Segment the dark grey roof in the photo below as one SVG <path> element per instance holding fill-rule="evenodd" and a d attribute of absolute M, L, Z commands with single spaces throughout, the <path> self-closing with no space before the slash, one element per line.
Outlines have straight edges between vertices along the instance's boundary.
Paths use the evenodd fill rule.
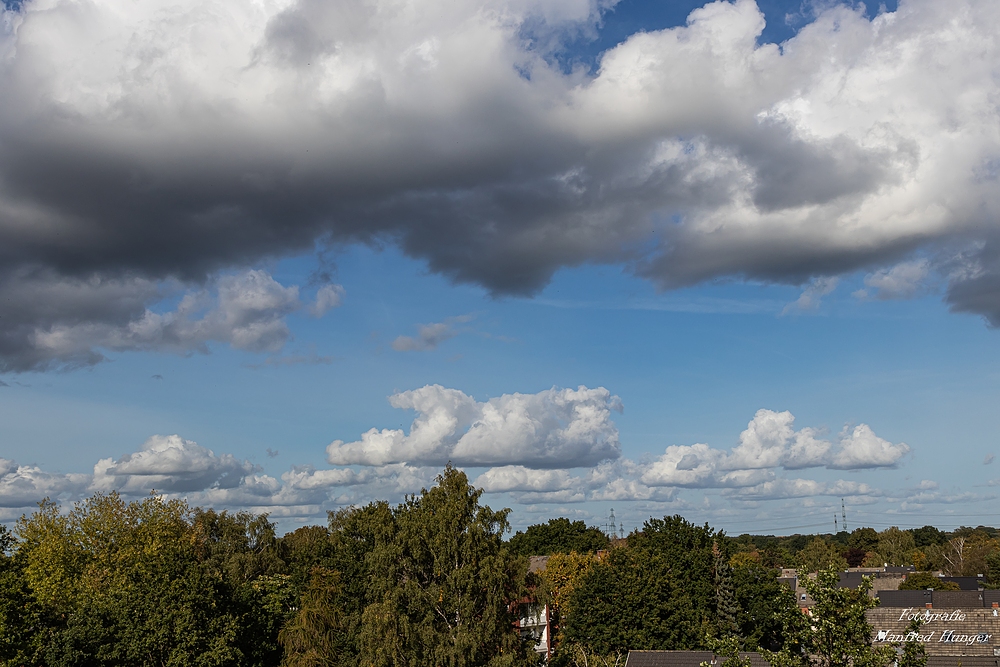
<path fill-rule="evenodd" d="M 727 658 L 715 655 L 710 651 L 629 651 L 625 667 L 697 667 L 704 662 L 714 663 L 717 667 L 721 667 Z M 758 652 L 740 653 L 741 656 L 749 656 L 751 663 L 751 667 L 770 667 L 770 665 Z M 991 667 L 1000 667 L 995 665 Z"/>
<path fill-rule="evenodd" d="M 545 571 L 549 556 L 529 556 L 529 572 L 533 573 L 536 572 Z"/>
<path fill-rule="evenodd" d="M 922 607 L 933 601 L 933 592 L 925 590 L 898 590 L 894 591 L 884 590 L 876 593 L 882 607 Z"/>
<path fill-rule="evenodd" d="M 941 580 L 951 582 L 958 584 L 961 591 L 977 591 L 980 587 L 980 577 L 964 576 L 956 576 L 954 577 L 941 577 Z"/>
<path fill-rule="evenodd" d="M 963 608 L 986 607 L 991 606 L 993 602 L 1000 602 L 1000 592 L 994 591 L 989 591 L 898 590 L 896 591 L 880 591 L 876 594 L 882 607 L 922 607 L 929 603 L 938 608 Z"/>
<path fill-rule="evenodd" d="M 933 603 L 935 607 L 949 608 L 972 607 L 985 607 L 982 593 L 975 590 L 947 591 L 941 591 L 935 590 L 932 595 L 933 599 Z"/>
<path fill-rule="evenodd" d="M 1000 667 L 1000 659 L 992 656 L 966 656 L 927 656 L 927 667 Z"/>
<path fill-rule="evenodd" d="M 630 650 L 626 662 L 626 667 L 698 667 L 703 662 L 710 662 L 715 658 L 712 651 L 634 651 Z"/>

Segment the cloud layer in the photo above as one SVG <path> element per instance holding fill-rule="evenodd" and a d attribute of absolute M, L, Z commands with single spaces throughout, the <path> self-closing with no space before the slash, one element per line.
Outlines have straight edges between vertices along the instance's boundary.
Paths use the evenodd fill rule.
<path fill-rule="evenodd" d="M 96 492 L 116 492 L 134 499 L 153 491 L 204 506 L 251 509 L 274 516 L 313 520 L 329 509 L 379 499 L 397 500 L 430 486 L 446 461 L 468 469 L 475 485 L 525 508 L 559 507 L 564 515 L 570 503 L 637 503 L 641 511 L 701 511 L 712 496 L 732 511 L 785 500 L 852 497 L 856 503 L 886 502 L 908 511 L 929 504 L 980 500 L 988 496 L 943 491 L 930 479 L 911 489 L 883 490 L 866 481 L 831 478 L 842 470 L 861 471 L 900 466 L 910 447 L 880 438 L 865 424 L 845 427 L 835 440 L 825 439 L 817 428 L 796 428 L 791 413 L 759 409 L 730 451 L 703 444 L 669 446 L 658 456 L 623 457 L 611 413 L 622 408 L 619 400 L 604 388 L 552 389 L 533 394 L 509 394 L 480 402 L 459 391 L 433 385 L 389 397 L 393 406 L 418 412 L 409 432 L 373 429 L 355 443 L 333 442 L 327 450 L 330 469 L 297 464 L 279 475 L 269 474 L 260 466 L 175 435 L 153 435 L 132 452 L 98 461 L 90 474 L 60 474 L 0 458 L 0 519 L 10 519 L 31 508 L 45 496 L 66 503 Z M 802 476 L 805 469 L 815 469 L 818 475 Z M 701 497 L 701 506 L 692 502 L 692 496 Z"/>
<path fill-rule="evenodd" d="M 3 13 L 0 40 L 0 292 L 29 305 L 28 292 L 43 298 L 0 326 L 0 354 L 7 371 L 95 361 L 94 348 L 74 341 L 87 336 L 109 348 L 144 349 L 152 345 L 143 333 L 123 334 L 156 300 L 163 279 L 202 284 L 220 270 L 239 271 L 275 255 L 308 251 L 316 244 L 391 242 L 453 280 L 480 284 L 495 293 L 532 293 L 562 266 L 616 261 L 667 289 L 723 276 L 795 283 L 865 270 L 879 299 L 911 293 L 915 252 L 944 280 L 952 309 L 978 313 L 1000 326 L 1000 135 L 997 111 L 1000 8 L 993 0 L 902 0 L 897 11 L 870 19 L 848 7 L 830 4 L 782 46 L 757 43 L 764 19 L 752 0 L 708 3 L 679 28 L 635 34 L 603 55 L 595 73 L 561 71 L 550 56 L 572 36 L 594 31 L 608 3 L 527 0 L 295 1 L 247 4 L 228 0 L 95 0 L 84 5 L 56 0 L 29 0 Z M 209 321 L 202 335 L 252 349 L 270 349 L 285 333 L 270 321 L 230 338 Z M 314 307 L 317 314 L 338 300 L 326 292 Z M 71 292 L 84 297 L 61 316 Z"/>

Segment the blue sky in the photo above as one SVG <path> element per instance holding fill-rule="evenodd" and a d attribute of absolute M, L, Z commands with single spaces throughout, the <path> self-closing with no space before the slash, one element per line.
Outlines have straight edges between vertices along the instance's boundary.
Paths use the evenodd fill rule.
<path fill-rule="evenodd" d="M 612 506 L 627 530 L 651 516 L 678 513 L 737 533 L 829 530 L 844 498 L 851 526 L 994 524 L 1000 362 L 994 253 L 999 149 L 989 56 L 961 70 L 943 56 L 914 87 L 927 56 L 902 55 L 917 40 L 933 45 L 946 16 L 929 1 L 871 9 L 820 2 L 658 3 L 624 0 L 612 8 L 580 3 L 494 3 L 469 19 L 443 13 L 419 29 L 361 20 L 352 33 L 331 36 L 358 7 L 345 1 L 330 25 L 310 1 L 263 5 L 244 50 L 212 51 L 227 27 L 198 20 L 209 46 L 148 36 L 170 7 L 132 16 L 108 0 L 82 20 L 92 32 L 155 40 L 168 56 L 135 66 L 128 49 L 96 55 L 83 81 L 48 73 L 42 65 L 62 62 L 59 25 L 30 1 L 5 13 L 2 75 L 18 87 L 0 107 L 0 138 L 13 147 L 0 162 L 0 236 L 14 249 L 0 257 L 7 313 L 0 338 L 0 518 L 11 521 L 47 494 L 66 503 L 98 490 L 138 497 L 152 489 L 223 508 L 269 511 L 284 529 L 323 520 L 326 509 L 419 491 L 449 458 L 462 466 L 519 527 L 562 515 L 600 524 Z M 272 67 L 223 101 L 204 91 L 233 64 L 274 47 Z M 970 45 L 1000 17 L 987 2 L 953 8 Z M 457 54 L 476 41 L 490 45 L 470 85 Z M 314 59 L 327 67 L 316 101 L 296 87 Z M 418 57 L 429 97 L 389 70 Z M 73 121 L 43 112 L 26 135 L 27 109 L 74 109 Z M 948 107 L 935 106 L 951 84 L 967 87 Z M 119 78 L 132 66 L 160 85 Z M 507 81 L 504 57 L 531 81 Z M 379 80 L 379 110 L 351 115 L 369 103 Z M 399 430 L 378 441 L 360 439 L 370 429 Z M 426 438 L 410 424 L 430 414 Z M 335 47 L 301 51 L 329 36 Z M 758 5 L 767 24 L 755 37 Z"/>

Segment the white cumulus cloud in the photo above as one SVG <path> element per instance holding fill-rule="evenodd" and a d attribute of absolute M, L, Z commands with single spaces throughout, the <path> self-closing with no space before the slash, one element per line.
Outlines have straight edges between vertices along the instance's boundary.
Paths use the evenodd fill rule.
<path fill-rule="evenodd" d="M 154 489 L 162 492 L 179 493 L 204 490 L 212 487 L 225 489 L 239 487 L 246 476 L 254 472 L 254 468 L 248 461 L 240 461 L 230 454 L 217 455 L 212 451 L 177 435 L 162 436 L 156 435 L 147 439 L 138 451 L 123 456 L 116 461 L 112 458 L 103 459 L 95 465 L 92 488 L 96 491 L 117 491 L 121 493 L 144 494 Z"/>
<path fill-rule="evenodd" d="M 612 412 L 622 410 L 621 401 L 604 388 L 550 389 L 534 394 L 507 394 L 480 402 L 460 391 L 429 384 L 419 389 L 398 393 L 389 398 L 395 408 L 415 410 L 418 414 L 407 433 L 399 429 L 371 429 L 354 442 L 333 441 L 327 448 L 328 462 L 337 465 L 383 465 L 403 462 L 418 465 L 442 465 L 448 461 L 465 466 L 490 466 L 519 465 L 534 468 L 566 468 L 595 465 L 603 460 L 619 458 L 621 452 L 617 428 L 611 418 Z"/>

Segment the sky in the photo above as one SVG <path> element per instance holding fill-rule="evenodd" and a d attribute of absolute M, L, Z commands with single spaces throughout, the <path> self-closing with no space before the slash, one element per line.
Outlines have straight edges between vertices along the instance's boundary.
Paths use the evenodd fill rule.
<path fill-rule="evenodd" d="M 987 0 L 907 0 L 870 7 L 827 1 L 654 2 L 639 0 L 197 0 L 7 0 L 0 25 L 0 474 L 0 521 L 13 522 L 47 496 L 64 506 L 98 492 L 141 498 L 153 492 L 220 509 L 267 512 L 282 531 L 324 521 L 328 510 L 420 492 L 450 463 L 465 470 L 491 507 L 508 507 L 515 530 L 562 515 L 602 527 L 611 511 L 626 533 L 650 517 L 678 514 L 737 534 L 815 532 L 854 527 L 991 525 L 1000 513 L 1000 409 L 1000 69 L 1000 5 Z"/>

